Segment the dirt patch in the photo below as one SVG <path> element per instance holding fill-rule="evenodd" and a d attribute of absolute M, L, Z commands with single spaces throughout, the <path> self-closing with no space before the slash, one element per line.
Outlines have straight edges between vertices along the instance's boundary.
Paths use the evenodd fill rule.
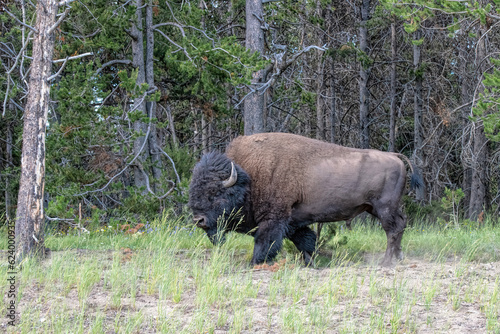
<path fill-rule="evenodd" d="M 126 326 L 133 326 L 131 332 L 144 333 L 166 332 L 253 333 L 316 332 L 327 333 L 360 332 L 429 333 L 485 333 L 498 331 L 500 320 L 500 303 L 494 303 L 499 291 L 500 262 L 486 263 L 473 263 L 452 259 L 437 263 L 411 257 L 391 268 L 381 268 L 376 263 L 382 254 L 373 254 L 357 264 L 328 268 L 313 269 L 282 261 L 275 265 L 255 269 L 241 265 L 229 272 L 220 274 L 215 282 L 205 283 L 196 276 L 196 269 L 181 278 L 182 293 L 176 297 L 171 286 L 151 281 L 151 269 L 131 272 L 125 280 L 135 277 L 137 287 L 133 296 L 129 290 L 122 292 L 117 303 L 111 276 L 104 273 L 82 301 L 78 278 L 73 285 L 56 280 L 50 288 L 34 280 L 24 289 L 18 308 L 21 315 L 21 323 L 30 321 L 37 325 L 56 320 L 58 311 L 69 322 L 77 320 L 84 308 L 82 326 L 85 332 L 94 328 L 99 320 L 105 333 L 123 332 Z M 113 252 L 92 252 L 101 261 L 106 262 L 105 270 L 111 270 L 112 265 L 131 266 L 143 256 L 153 256 L 128 249 Z M 203 292 L 210 298 L 211 285 L 219 286 L 217 292 L 221 297 L 205 303 Z M 75 251 L 75 260 L 81 259 L 82 252 Z M 4 321 L 0 327 L 16 332 L 15 328 L 7 328 Z M 179 260 L 187 261 L 185 255 L 179 254 Z M 112 264 L 114 256 L 118 256 L 120 260 Z M 27 314 L 38 319 L 22 318 Z M 50 260 L 44 265 L 51 266 Z"/>

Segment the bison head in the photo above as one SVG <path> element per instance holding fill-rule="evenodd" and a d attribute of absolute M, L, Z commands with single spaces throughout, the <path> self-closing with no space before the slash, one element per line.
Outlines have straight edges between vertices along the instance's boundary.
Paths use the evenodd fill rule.
<path fill-rule="evenodd" d="M 224 236 L 227 231 L 234 229 L 240 220 L 246 197 L 250 188 L 250 179 L 247 173 L 223 154 L 212 152 L 204 155 L 194 169 L 189 191 L 189 200 L 188 205 L 193 212 L 195 224 L 206 231 L 208 238 L 215 244 L 224 241 Z"/>

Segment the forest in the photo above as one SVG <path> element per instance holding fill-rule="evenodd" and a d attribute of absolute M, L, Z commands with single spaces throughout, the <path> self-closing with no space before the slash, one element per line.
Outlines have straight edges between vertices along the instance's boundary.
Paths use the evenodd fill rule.
<path fill-rule="evenodd" d="M 376 149 L 404 153 L 419 167 L 424 184 L 408 204 L 414 212 L 435 213 L 432 204 L 441 201 L 447 191 L 459 197 L 460 217 L 476 221 L 484 213 L 498 215 L 500 199 L 498 87 L 499 83 L 497 34 L 500 18 L 496 1 L 418 1 L 407 3 L 386 0 L 376 1 L 162 1 L 62 1 L 53 23 L 52 69 L 48 76 L 50 94 L 47 101 L 46 130 L 45 189 L 43 201 L 48 224 L 64 225 L 87 216 L 104 223 L 114 219 L 150 219 L 166 209 L 181 211 L 186 198 L 191 169 L 201 154 L 213 150 L 223 150 L 229 141 L 239 135 L 261 132 L 290 132 L 351 147 Z M 31 88 L 28 79 L 33 72 L 36 8 L 33 2 L 7 1 L 3 7 L 0 41 L 2 69 L 0 98 L 2 103 L 0 130 L 0 210 L 6 219 L 14 218 L 18 201 L 24 117 Z"/>

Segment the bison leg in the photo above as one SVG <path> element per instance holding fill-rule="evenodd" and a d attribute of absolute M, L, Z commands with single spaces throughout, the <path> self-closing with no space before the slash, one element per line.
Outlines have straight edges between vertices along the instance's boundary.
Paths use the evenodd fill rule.
<path fill-rule="evenodd" d="M 404 230 L 406 226 L 406 221 L 404 216 L 399 209 L 392 214 L 385 215 L 380 217 L 382 225 L 386 233 L 387 237 L 387 248 L 382 262 L 382 266 L 391 266 L 392 262 L 392 257 L 395 256 L 398 260 L 402 260 L 403 256 L 401 246 L 401 242 Z"/>
<path fill-rule="evenodd" d="M 320 240 L 321 230 L 322 232 L 323 223 L 317 223 L 317 240 Z"/>
<path fill-rule="evenodd" d="M 305 226 L 298 229 L 292 234 L 289 238 L 295 245 L 300 252 L 302 253 L 304 261 L 306 266 L 313 265 L 313 261 L 312 261 L 315 250 L 316 244 L 316 234 L 309 227 Z"/>
<path fill-rule="evenodd" d="M 253 266 L 264 262 L 273 260 L 281 249 L 284 236 L 285 236 L 286 224 L 267 221 L 267 222 L 260 223 L 254 238 L 255 243 L 254 248 L 253 257 L 251 263 Z"/>
<path fill-rule="evenodd" d="M 351 223 L 352 222 L 352 218 L 347 220 L 346 221 L 346 226 L 349 231 L 350 231 L 352 230 Z"/>
<path fill-rule="evenodd" d="M 396 213 L 395 218 L 396 226 L 398 226 L 398 231 L 400 231 L 396 236 L 395 240 L 394 241 L 393 248 L 394 254 L 399 261 L 403 260 L 403 254 L 401 246 L 401 242 L 404 230 L 406 226 L 406 218 L 403 213 L 399 210 Z"/>

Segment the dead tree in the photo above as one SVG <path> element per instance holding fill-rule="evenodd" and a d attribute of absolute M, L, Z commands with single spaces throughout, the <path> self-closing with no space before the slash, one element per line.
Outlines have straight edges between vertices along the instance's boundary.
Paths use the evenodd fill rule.
<path fill-rule="evenodd" d="M 33 53 L 29 83 L 29 93 L 24 115 L 22 158 L 22 164 L 15 229 L 16 233 L 16 261 L 20 262 L 27 256 L 37 253 L 43 255 L 45 252 L 43 230 L 44 223 L 43 202 L 45 171 L 45 141 L 46 127 L 50 97 L 50 87 L 49 78 L 51 74 L 55 38 L 54 31 L 62 17 L 56 23 L 56 17 L 59 5 L 57 0 L 39 0 L 37 4 L 36 14 L 37 14 L 36 24 L 34 28 Z"/>

